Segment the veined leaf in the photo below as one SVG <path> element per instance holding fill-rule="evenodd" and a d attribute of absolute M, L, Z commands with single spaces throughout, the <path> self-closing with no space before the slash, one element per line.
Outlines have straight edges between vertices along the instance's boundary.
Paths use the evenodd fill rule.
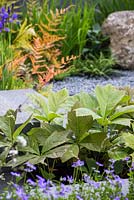
<path fill-rule="evenodd" d="M 0 116 L 0 130 L 5 134 L 8 139 L 8 140 L 12 141 L 12 135 L 14 131 L 15 127 L 16 115 L 16 111 L 10 110 L 3 116 Z"/>
<path fill-rule="evenodd" d="M 62 117 L 60 115 L 52 112 L 48 113 L 47 117 L 46 117 L 39 115 L 34 115 L 34 118 L 42 121 L 50 122 L 54 119 L 58 117 Z"/>
<path fill-rule="evenodd" d="M 95 97 L 87 93 L 83 92 L 80 93 L 76 95 L 75 94 L 76 101 L 78 98 L 78 100 L 83 108 L 88 108 L 92 110 L 96 110 L 98 106 L 98 103 Z"/>
<path fill-rule="evenodd" d="M 65 128 L 57 124 L 43 123 L 42 124 L 42 128 L 46 130 L 47 132 L 51 134 L 52 133 L 55 131 L 61 132 L 59 131 L 65 131 Z"/>
<path fill-rule="evenodd" d="M 62 145 L 64 146 L 60 146 L 53 149 L 48 152 L 45 153 L 46 157 L 50 158 L 54 158 L 52 159 L 57 158 L 61 158 L 70 146 L 71 145 Z"/>
<path fill-rule="evenodd" d="M 73 112 L 73 110 L 69 112 L 68 115 L 68 128 L 72 130 L 74 133 L 77 140 L 79 140 L 84 136 L 82 135 L 86 133 L 84 132 L 88 132 L 90 128 L 91 128 L 93 123 L 93 119 L 91 115 L 85 116 L 78 116 L 76 115 L 76 111 L 74 110 Z"/>
<path fill-rule="evenodd" d="M 41 156 L 37 156 L 33 158 L 30 159 L 29 162 L 34 165 L 41 163 L 44 164 L 44 159 L 45 161 L 46 157 L 45 155 Z"/>
<path fill-rule="evenodd" d="M 118 138 L 117 137 L 114 141 L 114 143 L 118 143 L 123 144 L 127 147 L 128 147 L 134 150 L 134 135 L 128 132 L 124 132 L 122 133 L 121 134 Z"/>
<path fill-rule="evenodd" d="M 4 142 L 0 141 L 0 148 L 3 147 L 11 147 L 11 143 L 6 141 L 7 142 Z"/>
<path fill-rule="evenodd" d="M 14 162 L 11 160 L 5 165 L 11 167 L 16 167 L 22 164 L 23 164 L 31 159 L 35 158 L 37 156 L 32 154 L 28 154 L 26 155 L 20 156 L 15 159 L 17 159 L 16 162 Z"/>
<path fill-rule="evenodd" d="M 42 150 L 42 154 L 43 154 L 51 149 L 52 149 L 60 145 L 65 143 L 66 142 L 70 140 L 67 138 L 68 134 L 68 131 L 61 131 L 63 132 L 54 131 L 46 140 L 44 143 L 43 149 Z"/>
<path fill-rule="evenodd" d="M 117 104 L 122 100 L 125 95 L 125 91 L 122 91 L 117 89 L 113 86 L 109 84 L 105 86 L 102 86 L 104 87 L 98 85 L 95 89 L 95 92 L 97 100 L 99 104 L 101 116 L 104 118 L 106 118 L 110 113 L 111 115 L 111 113 Z"/>
<path fill-rule="evenodd" d="M 17 136 L 20 134 L 25 127 L 30 121 L 32 117 L 32 114 L 22 125 L 17 128 L 13 134 L 13 140 L 16 141 Z"/>
<path fill-rule="evenodd" d="M 116 111 L 110 118 L 110 120 L 112 120 L 124 114 L 131 113 L 133 113 L 134 111 L 134 105 L 132 105 L 128 106 L 122 107 L 117 110 Z"/>
<path fill-rule="evenodd" d="M 57 112 L 61 107 L 64 108 L 66 102 L 68 97 L 69 97 L 69 95 L 67 89 L 63 89 L 57 92 L 50 92 L 50 95 L 48 97 L 49 106 L 49 110 L 51 110 L 53 112 Z"/>
<path fill-rule="evenodd" d="M 80 142 L 80 145 L 90 150 L 95 151 L 101 152 L 105 151 L 105 148 L 109 146 L 110 146 L 110 144 L 108 140 L 107 141 L 107 137 L 106 133 L 95 133 L 93 134 L 89 134 L 84 140 Z"/>
<path fill-rule="evenodd" d="M 113 150 L 114 149 L 108 151 L 108 153 L 109 157 L 115 160 L 120 160 L 125 158 L 129 155 L 128 154 L 125 150 L 126 149 L 117 149 Z"/>
<path fill-rule="evenodd" d="M 87 116 L 92 116 L 94 121 L 96 119 L 101 119 L 101 116 L 97 114 L 93 111 L 91 109 L 85 108 L 78 108 L 74 111 L 76 111 L 76 116 L 78 117 L 82 116 L 80 117 L 84 116 L 82 117 Z"/>
<path fill-rule="evenodd" d="M 125 126 L 129 126 L 130 127 L 132 119 L 126 118 L 118 118 L 113 120 L 112 120 L 110 124 L 117 124 Z"/>
<path fill-rule="evenodd" d="M 71 144 L 68 148 L 67 150 L 66 148 L 66 151 L 61 158 L 62 162 L 65 162 L 72 158 L 77 158 L 78 160 L 79 148 L 77 144 Z"/>

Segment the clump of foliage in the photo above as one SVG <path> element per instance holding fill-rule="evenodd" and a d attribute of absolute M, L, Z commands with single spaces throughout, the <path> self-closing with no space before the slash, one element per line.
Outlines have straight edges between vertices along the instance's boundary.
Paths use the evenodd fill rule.
<path fill-rule="evenodd" d="M 106 170 L 105 169 L 106 173 L 105 181 L 103 182 L 98 182 L 93 179 L 93 174 L 96 173 L 95 176 L 96 180 L 98 175 L 99 177 L 100 170 L 98 170 L 98 167 L 102 167 L 104 165 L 96 161 L 96 168 L 94 168 L 94 172 L 90 176 L 86 174 L 81 174 L 82 167 L 84 167 L 84 161 L 82 161 L 78 159 L 78 160 L 72 163 L 72 168 L 74 168 L 74 172 L 73 176 L 68 176 L 68 175 L 60 178 L 60 182 L 56 182 L 49 180 L 48 180 L 41 176 L 36 174 L 36 178 L 35 180 L 30 178 L 25 182 L 24 186 L 21 186 L 17 183 L 22 179 L 23 175 L 17 172 L 11 172 L 11 174 L 16 180 L 17 184 L 14 184 L 10 183 L 11 187 L 10 188 L 10 192 L 6 190 L 1 194 L 1 198 L 2 200 L 11 198 L 16 199 L 22 199 L 31 200 L 36 198 L 44 200 L 53 199 L 62 200 L 64 199 L 69 200 L 76 199 L 80 200 L 91 199 L 97 200 L 98 199 L 103 200 L 105 197 L 107 200 L 114 199 L 128 200 L 128 196 L 131 195 L 131 190 L 127 195 L 122 192 L 122 185 L 123 185 L 122 181 L 119 176 L 115 175 L 113 168 L 110 168 Z M 32 163 L 26 162 L 24 168 L 24 173 L 30 172 L 32 175 L 35 171 L 37 167 L 31 164 Z M 81 179 L 77 179 L 77 177 L 79 173 L 83 176 L 82 177 Z M 113 162 L 110 166 L 112 167 Z"/>
<path fill-rule="evenodd" d="M 80 59 L 76 60 L 74 64 L 77 72 L 79 74 L 84 73 L 82 74 L 87 74 L 91 76 L 102 76 L 109 77 L 107 76 L 113 73 L 113 67 L 115 64 L 115 62 L 113 58 L 112 57 L 106 58 L 102 52 L 98 58 L 94 56 L 94 58 L 92 55 L 92 59 L 83 59 L 85 60 Z"/>
<path fill-rule="evenodd" d="M 57 9 L 55 13 L 51 10 L 49 14 L 44 14 L 44 18 L 45 18 L 47 22 L 41 20 L 39 24 L 35 27 L 31 25 L 27 25 L 26 19 L 21 26 L 17 35 L 11 47 L 13 51 L 12 60 L 6 64 L 7 71 L 11 71 L 15 76 L 22 79 L 24 83 L 37 81 L 37 78 L 41 86 L 45 84 L 53 78 L 54 76 L 67 70 L 66 65 L 72 60 L 77 58 L 73 56 L 65 58 L 61 56 L 61 52 L 60 47 L 62 45 L 62 41 L 65 37 L 58 33 L 59 29 L 59 25 L 62 19 L 62 15 L 68 10 L 64 9 L 59 10 Z M 34 75 L 34 80 L 33 78 Z"/>
<path fill-rule="evenodd" d="M 109 14 L 117 11 L 129 10 L 133 10 L 134 8 L 134 1 L 132 0 L 100 0 L 102 1 L 96 0 L 96 10 L 95 14 L 96 22 L 99 22 L 101 25 L 103 22 Z"/>
<path fill-rule="evenodd" d="M 101 154 L 101 159 L 106 168 L 109 157 L 118 160 L 123 159 L 128 156 L 131 156 L 133 161 L 134 154 L 133 141 L 133 132 L 134 104 L 127 104 L 131 97 L 123 90 L 119 90 L 110 85 L 104 86 L 97 86 L 95 90 L 95 96 L 85 93 L 81 93 L 74 96 L 69 96 L 66 89 L 56 92 L 51 91 L 47 92 L 43 92 L 44 96 L 34 94 L 30 97 L 35 105 L 28 109 L 33 113 L 33 118 L 39 120 L 41 124 L 41 127 L 33 128 L 27 133 L 23 134 L 22 127 L 14 132 L 14 128 L 10 129 L 10 122 L 12 118 L 12 124 L 15 124 L 15 112 L 8 113 L 0 119 L 2 121 L 0 128 L 2 130 L 0 147 L 3 147 L 3 159 L 1 165 L 16 167 L 28 161 L 33 164 L 41 166 L 42 165 L 47 174 L 49 162 L 56 163 L 60 160 L 63 163 L 67 163 L 74 159 L 82 158 L 86 162 L 87 166 L 84 170 L 87 174 L 90 169 L 90 164 L 93 163 L 98 151 L 98 160 Z M 27 145 L 23 148 L 16 143 L 17 136 L 21 135 L 25 138 Z M 16 150 L 21 153 L 15 156 L 15 162 L 11 159 L 7 159 L 10 150 Z M 52 177 L 54 174 L 54 164 L 52 168 L 50 167 Z M 119 173 L 122 173 L 122 167 L 118 168 Z M 21 126 L 24 127 L 25 123 Z M 120 167 L 122 164 L 118 164 Z M 27 124 L 30 119 L 28 119 Z"/>

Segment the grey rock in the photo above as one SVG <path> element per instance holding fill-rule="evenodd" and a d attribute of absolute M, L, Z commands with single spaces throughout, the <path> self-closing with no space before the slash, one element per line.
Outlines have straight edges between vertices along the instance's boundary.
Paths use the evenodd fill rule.
<path fill-rule="evenodd" d="M 120 12 L 115 12 L 109 15 L 102 25 L 102 31 L 104 35 L 108 35 L 110 38 L 111 45 L 110 43 L 110 45 L 112 53 L 115 58 L 120 66 L 126 69 L 134 69 L 134 11 L 118 11 Z"/>

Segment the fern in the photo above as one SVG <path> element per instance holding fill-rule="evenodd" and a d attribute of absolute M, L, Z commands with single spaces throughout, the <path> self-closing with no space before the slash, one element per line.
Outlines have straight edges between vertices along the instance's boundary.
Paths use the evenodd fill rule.
<path fill-rule="evenodd" d="M 69 57 L 67 56 L 66 58 L 62 58 L 62 53 L 60 49 L 62 45 L 62 41 L 66 38 L 58 32 L 62 32 L 63 31 L 58 29 L 58 26 L 61 22 L 63 13 L 65 13 L 67 9 L 61 9 L 61 10 L 54 12 L 50 11 L 49 15 L 46 15 L 47 23 L 48 21 L 47 25 L 42 21 L 40 21 L 40 24 L 35 28 L 37 29 L 38 27 L 38 32 L 35 33 L 35 31 L 32 25 L 27 25 L 27 21 L 25 20 L 21 27 L 19 32 L 14 42 L 12 47 L 14 51 L 15 52 L 13 61 L 8 64 L 8 66 L 9 70 L 13 70 L 16 71 L 15 74 L 21 77 L 26 75 L 28 74 L 23 72 L 27 71 L 30 75 L 30 80 L 32 80 L 31 77 L 33 76 L 38 78 L 39 85 L 41 86 L 45 84 L 51 80 L 55 76 L 59 74 L 68 70 L 67 64 L 72 60 L 77 58 L 74 56 Z M 29 66 L 28 66 L 30 62 L 32 68 L 28 71 Z"/>

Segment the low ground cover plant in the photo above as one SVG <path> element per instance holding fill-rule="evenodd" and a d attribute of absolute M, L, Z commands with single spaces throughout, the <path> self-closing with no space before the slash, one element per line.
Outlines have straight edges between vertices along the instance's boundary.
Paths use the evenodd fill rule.
<path fill-rule="evenodd" d="M 60 182 L 50 181 L 52 180 L 47 180 L 39 175 L 36 174 L 36 179 L 29 178 L 24 182 L 23 186 L 18 184 L 18 181 L 23 178 L 22 174 L 15 172 L 11 172 L 12 176 L 16 177 L 16 183 L 10 183 L 9 192 L 7 188 L 1 195 L 0 199 L 4 200 L 7 199 L 13 199 L 30 200 L 39 199 L 48 200 L 56 199 L 60 200 L 64 199 L 73 200 L 99 199 L 101 200 L 105 199 L 109 200 L 112 199 L 116 200 L 120 199 L 121 200 L 125 200 L 132 199 L 134 190 L 133 189 L 134 178 L 133 177 L 133 167 L 130 168 L 129 177 L 130 175 L 130 182 L 129 191 L 127 195 L 122 192 L 122 179 L 118 176 L 114 174 L 113 166 L 115 161 L 110 159 L 110 168 L 105 170 L 106 175 L 105 176 L 105 181 L 101 182 L 98 182 L 93 179 L 92 175 L 82 174 L 81 167 L 85 166 L 84 165 L 84 161 L 78 160 L 72 163 L 72 168 L 74 168 L 74 172 L 73 176 L 69 176 L 61 177 Z M 32 165 L 33 164 L 27 162 L 24 169 L 25 173 L 29 172 L 32 173 L 36 170 L 36 166 Z M 100 170 L 93 168 L 94 174 L 95 172 L 95 177 L 100 176 Z M 82 180 L 78 179 L 78 172 L 80 172 L 82 176 L 81 179 Z M 96 162 L 98 167 L 102 167 L 103 164 Z M 129 161 L 129 158 L 125 159 Z"/>

